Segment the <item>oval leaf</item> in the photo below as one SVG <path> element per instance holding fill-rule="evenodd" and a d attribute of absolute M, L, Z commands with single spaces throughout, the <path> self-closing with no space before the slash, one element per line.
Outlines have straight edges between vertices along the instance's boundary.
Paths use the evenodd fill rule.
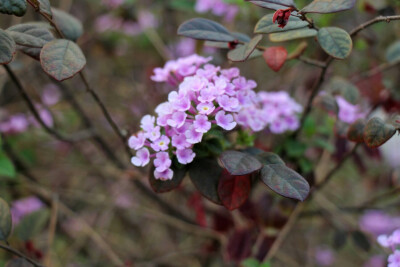
<path fill-rule="evenodd" d="M 183 23 L 178 29 L 178 34 L 183 36 L 188 37 L 195 39 L 204 40 L 224 42 L 230 42 L 235 40 L 235 38 L 225 27 L 218 23 L 211 20 L 200 18 L 195 18 L 190 20 Z"/>
<path fill-rule="evenodd" d="M 365 120 L 361 119 L 358 119 L 357 121 L 350 125 L 350 126 L 347 133 L 347 138 L 351 141 L 359 143 L 363 143 L 364 141 L 364 131 L 366 124 Z"/>
<path fill-rule="evenodd" d="M 227 170 L 231 175 L 244 175 L 252 173 L 262 168 L 262 164 L 254 157 L 248 154 L 242 152 L 236 151 L 226 151 L 221 154 L 219 158 L 222 164 Z"/>
<path fill-rule="evenodd" d="M 0 65 L 2 65 L 7 64 L 11 62 L 16 51 L 16 45 L 12 37 L 5 31 L 1 29 L 0 30 Z"/>
<path fill-rule="evenodd" d="M 256 5 L 264 8 L 277 10 L 278 9 L 285 9 L 289 7 L 295 7 L 293 0 L 245 0 L 252 3 Z"/>
<path fill-rule="evenodd" d="M 42 13 L 46 14 L 52 18 L 52 14 L 51 5 L 49 1 L 50 0 L 38 0 L 38 1 L 40 4 L 39 8 Z"/>
<path fill-rule="evenodd" d="M 83 69 L 86 64 L 86 59 L 78 45 L 71 41 L 63 39 L 57 39 L 46 44 L 42 49 L 40 57 L 41 64 L 43 69 L 47 73 L 55 79 L 61 81 L 68 79 L 72 77 Z"/>
<path fill-rule="evenodd" d="M 359 89 L 354 85 L 348 81 L 340 77 L 334 77 L 331 81 L 329 85 L 327 90 L 333 94 L 338 94 L 342 96 L 349 102 L 356 105 L 359 99 L 360 95 Z"/>
<path fill-rule="evenodd" d="M 371 246 L 371 245 L 367 237 L 363 232 L 359 231 L 353 231 L 351 235 L 352 239 L 356 246 L 367 252 L 370 250 Z"/>
<path fill-rule="evenodd" d="M 356 1 L 357 0 L 315 0 L 305 7 L 299 12 L 304 13 L 331 13 L 338 12 L 350 9 L 355 5 Z"/>
<path fill-rule="evenodd" d="M 280 164 L 272 164 L 270 165 L 265 165 L 261 171 L 261 180 L 270 188 L 275 192 L 283 196 L 290 198 L 297 199 L 301 201 L 304 201 L 308 195 L 310 190 L 310 187 L 307 181 L 300 175 L 294 171 L 284 165 Z"/>
<path fill-rule="evenodd" d="M 189 175 L 192 182 L 200 193 L 205 197 L 210 200 L 217 204 L 222 204 L 222 203 L 218 195 L 218 186 L 220 177 L 223 169 L 219 166 L 216 160 L 211 158 L 205 158 L 201 159 L 196 159 L 189 167 Z"/>
<path fill-rule="evenodd" d="M 149 178 L 149 182 L 154 192 L 159 193 L 163 193 L 168 192 L 179 187 L 183 180 L 185 176 L 186 172 L 186 168 L 180 169 L 173 168 L 174 173 L 173 178 L 170 180 L 164 181 L 157 179 L 155 179 L 154 174 L 154 166 L 151 167 Z"/>
<path fill-rule="evenodd" d="M 7 156 L 7 155 L 3 153 L 0 150 L 0 176 L 4 176 L 13 178 L 14 177 L 16 176 L 16 170 L 12 162 Z"/>
<path fill-rule="evenodd" d="M 264 51 L 263 56 L 265 61 L 270 68 L 276 72 L 278 72 L 283 66 L 286 61 L 288 53 L 286 49 L 283 47 L 269 47 Z"/>
<path fill-rule="evenodd" d="M 315 105 L 321 108 L 327 112 L 331 114 L 337 115 L 339 111 L 339 107 L 338 105 L 335 97 L 329 94 L 323 94 L 318 96 L 317 96 L 315 100 Z"/>
<path fill-rule="evenodd" d="M 26 23 L 22 24 L 19 24 L 11 27 L 6 30 L 10 32 L 17 44 L 17 49 L 30 56 L 38 60 L 39 60 L 40 56 L 41 48 L 47 43 L 54 40 L 54 36 L 50 31 L 47 24 L 41 23 Z"/>
<path fill-rule="evenodd" d="M 0 13 L 11 15 L 22 16 L 26 13 L 27 8 L 27 4 L 26 0 L 1 0 L 0 3 Z"/>
<path fill-rule="evenodd" d="M 400 41 L 397 41 L 391 45 L 388 49 L 386 53 L 386 58 L 388 61 L 389 62 L 394 62 L 400 60 Z"/>
<path fill-rule="evenodd" d="M 12 227 L 12 221 L 11 214 L 9 206 L 7 202 L 0 198 L 0 240 L 2 241 L 6 241 L 11 233 Z"/>
<path fill-rule="evenodd" d="M 227 170 L 223 170 L 219 183 L 218 188 L 218 194 L 220 199 L 222 203 L 227 209 L 232 210 L 239 208 L 248 199 L 250 192 L 251 188 L 251 184 L 250 175 L 238 176 L 231 175 Z"/>
<path fill-rule="evenodd" d="M 234 62 L 239 62 L 247 60 L 263 37 L 262 35 L 256 35 L 256 36 L 252 38 L 250 42 L 240 46 L 228 52 L 228 59 Z"/>
<path fill-rule="evenodd" d="M 367 123 L 364 130 L 364 140 L 367 145 L 372 148 L 378 147 L 380 146 L 390 139 L 396 132 L 396 130 L 394 126 L 390 124 L 385 123 L 382 119 L 376 117 L 371 119 L 370 119 Z"/>
<path fill-rule="evenodd" d="M 269 39 L 273 42 L 282 42 L 296 39 L 307 38 L 316 36 L 318 32 L 316 30 L 307 28 L 303 28 L 301 29 L 293 30 L 289 31 L 276 33 L 272 33 L 269 35 Z"/>
<path fill-rule="evenodd" d="M 276 154 L 271 152 L 264 152 L 257 155 L 256 156 L 259 161 L 264 165 L 279 164 L 285 165 L 284 161 Z"/>
<path fill-rule="evenodd" d="M 295 29 L 303 28 L 307 26 L 309 22 L 305 21 L 304 21 L 299 18 L 294 16 L 290 16 L 288 22 L 284 28 L 280 28 L 278 24 L 274 24 L 273 22 L 273 18 L 274 14 L 268 14 L 261 18 L 256 25 L 254 31 L 256 33 L 265 34 L 278 32 L 282 32 Z"/>
<path fill-rule="evenodd" d="M 48 210 L 44 209 L 42 209 L 29 214 L 22 218 L 18 225 L 15 229 L 16 234 L 21 240 L 26 241 L 31 239 L 41 232 L 44 228 L 46 225 L 49 219 L 50 214 Z"/>
<path fill-rule="evenodd" d="M 54 21 L 60 30 L 63 34 L 65 38 L 70 40 L 75 41 L 83 34 L 83 28 L 82 24 L 78 19 L 71 15 L 61 10 L 55 8 L 51 8 L 52 12 Z"/>
<path fill-rule="evenodd" d="M 345 30 L 335 27 L 327 27 L 321 28 L 318 32 L 318 41 L 324 51 L 331 56 L 338 59 L 343 59 L 347 58 L 350 54 L 352 49 L 352 40 L 349 34 Z"/>

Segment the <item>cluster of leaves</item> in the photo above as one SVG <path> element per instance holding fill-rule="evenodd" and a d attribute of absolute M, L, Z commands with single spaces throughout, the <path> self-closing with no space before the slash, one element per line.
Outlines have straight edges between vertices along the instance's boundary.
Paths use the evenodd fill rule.
<path fill-rule="evenodd" d="M 323 50 L 329 55 L 337 59 L 344 59 L 348 57 L 352 50 L 352 40 L 349 34 L 345 30 L 335 27 L 324 27 L 320 29 L 314 26 L 313 22 L 305 16 L 308 13 L 332 13 L 347 10 L 353 7 L 355 3 L 355 0 L 331 1 L 324 1 L 316 0 L 311 3 L 299 11 L 292 0 L 284 1 L 276 1 L 268 0 L 254 1 L 250 0 L 249 2 L 264 8 L 277 10 L 289 7 L 292 13 L 287 23 L 283 28 L 273 22 L 274 14 L 268 14 L 261 18 L 256 25 L 254 31 L 255 35 L 252 38 L 243 33 L 230 32 L 222 25 L 216 22 L 207 19 L 199 18 L 192 19 L 182 24 L 178 30 L 178 34 L 188 37 L 200 40 L 206 40 L 205 45 L 230 49 L 227 56 L 229 60 L 236 62 L 245 61 L 248 59 L 263 56 L 267 64 L 275 71 L 279 71 L 287 59 L 298 58 L 306 49 L 302 43 L 293 54 L 289 55 L 285 47 L 280 46 L 264 47 L 259 45 L 262 39 L 264 34 L 268 34 L 270 42 L 282 42 L 299 39 L 315 37 Z"/>
<path fill-rule="evenodd" d="M 82 70 L 86 64 L 86 59 L 78 45 L 74 42 L 83 34 L 83 26 L 77 19 L 67 13 L 51 7 L 48 0 L 33 0 L 28 3 L 50 23 L 32 22 L 15 25 L 5 30 L 0 29 L 0 65 L 9 64 L 13 59 L 16 52 L 20 51 L 37 60 L 40 60 L 43 70 L 54 79 L 61 81 L 71 78 Z M 25 14 L 27 6 L 27 0 L 19 0 L 17 1 L 6 1 L 0 7 L 0 12 L 6 14 L 12 14 L 20 16 Z M 56 38 L 57 35 L 63 39 Z"/>
<path fill-rule="evenodd" d="M 150 175 L 150 183 L 154 191 L 160 193 L 167 192 L 180 186 L 188 171 L 191 181 L 202 195 L 216 204 L 222 205 L 231 210 L 236 209 L 243 205 L 250 195 L 251 189 L 259 179 L 275 192 L 285 197 L 296 199 L 301 201 L 305 200 L 309 193 L 310 187 L 307 181 L 299 174 L 286 166 L 282 159 L 276 154 L 269 152 L 265 152 L 255 148 L 250 148 L 242 151 L 233 151 L 229 150 L 225 151 L 219 156 L 218 160 L 214 157 L 205 157 L 197 159 L 186 168 L 174 168 L 174 176 L 172 180 L 168 181 L 161 181 L 154 179 L 153 175 Z"/>

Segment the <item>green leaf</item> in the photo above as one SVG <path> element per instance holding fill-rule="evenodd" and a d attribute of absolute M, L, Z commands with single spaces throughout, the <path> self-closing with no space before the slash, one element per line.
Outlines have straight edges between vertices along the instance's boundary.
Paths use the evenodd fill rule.
<path fill-rule="evenodd" d="M 1 198 L 0 199 L 0 240 L 2 241 L 6 241 L 10 235 L 12 230 L 12 219 L 10 210 L 9 206 L 7 202 Z"/>
<path fill-rule="evenodd" d="M 27 8 L 27 4 L 26 0 L 1 0 L 0 3 L 0 13 L 11 15 L 22 16 L 26 13 Z"/>
<path fill-rule="evenodd" d="M 16 171 L 14 166 L 12 162 L 5 154 L 0 151 L 0 176 L 5 176 L 10 177 L 12 178 L 16 176 Z"/>
<path fill-rule="evenodd" d="M 11 27 L 7 29 L 7 30 L 14 39 L 17 44 L 17 49 L 30 56 L 38 60 L 39 60 L 40 56 L 41 48 L 47 43 L 54 40 L 54 36 L 50 31 L 47 24 L 41 23 L 25 23 L 23 24 L 19 24 Z"/>
<path fill-rule="evenodd" d="M 34 267 L 33 265 L 24 259 L 22 258 L 16 258 L 18 259 L 13 259 L 7 262 L 8 263 L 4 266 L 7 267 Z"/>
<path fill-rule="evenodd" d="M 228 59 L 234 62 L 241 62 L 247 60 L 263 37 L 262 35 L 255 35 L 251 40 L 251 41 L 243 45 L 241 45 L 234 49 L 228 52 Z"/>
<path fill-rule="evenodd" d="M 255 33 L 264 34 L 279 32 L 285 32 L 285 31 L 297 29 L 306 27 L 309 23 L 306 21 L 304 21 L 299 18 L 294 16 L 290 16 L 289 21 L 285 27 L 284 28 L 280 28 L 278 24 L 274 24 L 273 22 L 273 18 L 274 14 L 267 14 L 259 20 L 255 27 L 254 31 Z"/>
<path fill-rule="evenodd" d="M 153 165 L 152 167 L 149 176 L 149 182 L 154 192 L 159 193 L 163 193 L 168 192 L 179 187 L 183 180 L 186 174 L 186 168 L 179 169 L 175 168 L 172 168 L 174 173 L 173 178 L 170 180 L 164 181 L 156 179 L 155 179 L 154 175 L 154 171 L 155 169 Z"/>
<path fill-rule="evenodd" d="M 231 42 L 235 40 L 235 38 L 225 27 L 218 23 L 211 20 L 200 18 L 195 18 L 181 24 L 178 30 L 178 34 L 187 37 L 200 40 L 204 40 L 222 42 Z"/>
<path fill-rule="evenodd" d="M 293 0 L 251 0 L 244 0 L 250 2 L 256 5 L 264 8 L 276 10 L 281 9 L 285 9 L 289 7 L 295 7 Z"/>
<path fill-rule="evenodd" d="M 22 219 L 18 225 L 15 230 L 16 234 L 21 240 L 26 241 L 31 239 L 36 235 L 40 233 L 43 230 L 47 223 L 50 215 L 48 210 L 44 209 L 37 211 L 30 214 L 22 218 Z"/>
<path fill-rule="evenodd" d="M 356 246 L 367 252 L 370 250 L 371 246 L 369 241 L 367 237 L 363 232 L 359 231 L 353 231 L 351 235 L 352 239 Z"/>
<path fill-rule="evenodd" d="M 192 182 L 200 193 L 205 197 L 210 200 L 217 204 L 222 204 L 218 194 L 218 190 L 219 180 L 223 169 L 219 166 L 216 160 L 212 158 L 204 158 L 202 159 L 197 159 L 192 163 L 190 164 L 189 169 L 189 175 Z"/>
<path fill-rule="evenodd" d="M 327 27 L 321 28 L 318 32 L 318 41 L 324 51 L 331 56 L 337 59 L 343 59 L 347 58 L 350 54 L 352 49 L 352 40 L 349 34 L 345 30 L 335 27 Z"/>
<path fill-rule="evenodd" d="M 234 39 L 237 39 L 238 40 L 246 43 L 251 41 L 251 38 L 247 35 L 243 33 L 237 32 L 233 32 L 230 34 L 236 38 Z"/>
<path fill-rule="evenodd" d="M 83 26 L 82 24 L 78 19 L 71 15 L 61 10 L 54 8 L 52 8 L 53 18 L 54 21 L 60 30 L 63 34 L 65 38 L 72 41 L 76 41 L 83 33 Z"/>
<path fill-rule="evenodd" d="M 333 13 L 347 10 L 353 8 L 356 2 L 356 0 L 315 0 L 301 10 L 299 11 L 302 13 Z"/>
<path fill-rule="evenodd" d="M 359 143 L 363 143 L 364 141 L 364 130 L 366 125 L 366 121 L 363 119 L 359 119 L 352 124 L 350 126 L 347 133 L 347 138 L 351 141 Z"/>
<path fill-rule="evenodd" d="M 378 147 L 380 146 L 390 139 L 396 132 L 396 128 L 392 125 L 384 122 L 382 119 L 376 117 L 371 119 L 370 119 L 367 123 L 364 130 L 364 140 L 367 145 L 372 148 Z"/>
<path fill-rule="evenodd" d="M 52 18 L 52 14 L 51 5 L 49 1 L 50 0 L 39 0 L 37 1 L 41 4 L 40 5 L 39 7 L 41 12 L 50 16 L 50 18 Z"/>
<path fill-rule="evenodd" d="M 263 165 L 280 164 L 285 165 L 285 163 L 277 154 L 270 152 L 263 152 L 255 156 Z"/>
<path fill-rule="evenodd" d="M 386 58 L 388 62 L 394 62 L 398 60 L 400 60 L 400 41 L 397 41 L 391 45 L 388 49 L 386 53 Z"/>
<path fill-rule="evenodd" d="M 40 56 L 41 65 L 45 72 L 58 81 L 62 81 L 68 79 L 72 77 L 83 69 L 86 64 L 86 59 L 78 45 L 71 41 L 63 39 L 56 39 L 46 44 L 42 49 Z"/>
<path fill-rule="evenodd" d="M 337 230 L 334 232 L 333 241 L 333 247 L 337 250 L 341 248 L 346 244 L 348 233 L 345 231 L 341 230 Z"/>
<path fill-rule="evenodd" d="M 232 175 L 244 175 L 249 174 L 261 169 L 263 167 L 261 163 L 256 158 L 249 154 L 237 151 L 225 151 L 220 155 L 219 159 L 224 167 Z"/>
<path fill-rule="evenodd" d="M 16 45 L 12 37 L 5 31 L 1 29 L 0 30 L 0 65 L 2 65 L 7 64 L 11 62 L 16 51 Z"/>
<path fill-rule="evenodd" d="M 360 93 L 357 87 L 348 81 L 340 77 L 333 77 L 329 85 L 327 90 L 333 94 L 338 94 L 342 96 L 349 102 L 356 105 L 360 97 Z"/>
<path fill-rule="evenodd" d="M 282 164 L 272 164 L 268 165 L 265 165 L 261 171 L 261 180 L 271 189 L 275 192 L 283 196 L 299 200 L 304 201 L 308 195 L 310 190 L 310 187 L 307 181 L 300 175 L 294 171 Z"/>
<path fill-rule="evenodd" d="M 269 36 L 270 41 L 275 42 L 282 42 L 296 39 L 307 38 L 316 36 L 318 32 L 316 30 L 307 28 L 303 28 L 303 29 L 290 30 L 290 31 L 275 33 L 271 33 Z"/>

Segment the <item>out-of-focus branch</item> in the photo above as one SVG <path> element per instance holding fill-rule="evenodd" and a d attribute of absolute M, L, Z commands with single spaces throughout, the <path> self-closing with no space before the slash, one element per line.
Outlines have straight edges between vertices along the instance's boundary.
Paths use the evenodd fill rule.
<path fill-rule="evenodd" d="M 370 77 L 375 75 L 386 71 L 400 65 L 400 60 L 394 60 L 396 61 L 384 63 L 367 71 L 356 76 L 351 79 L 355 83 L 361 80 L 367 78 L 365 77 Z"/>
<path fill-rule="evenodd" d="M 355 28 L 350 32 L 350 36 L 354 37 L 356 35 L 361 31 L 374 24 L 381 22 L 385 22 L 389 23 L 390 21 L 399 20 L 400 20 L 400 15 L 395 15 L 393 16 L 379 16 L 362 24 Z"/>
<path fill-rule="evenodd" d="M 0 248 L 1 248 L 19 257 L 24 259 L 36 267 L 44 267 L 44 265 L 42 265 L 39 263 L 28 257 L 22 253 L 14 249 L 7 245 L 1 244 L 0 243 Z"/>

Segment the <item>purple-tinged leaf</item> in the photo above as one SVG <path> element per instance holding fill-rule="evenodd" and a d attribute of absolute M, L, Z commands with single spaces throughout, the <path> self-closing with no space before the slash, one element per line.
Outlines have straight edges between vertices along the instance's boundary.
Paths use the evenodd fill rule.
<path fill-rule="evenodd" d="M 358 119 L 357 121 L 350 125 L 350 126 L 347 133 L 347 138 L 351 141 L 359 143 L 364 143 L 364 130 L 366 125 L 366 121 L 363 119 Z"/>
<path fill-rule="evenodd" d="M 354 7 L 356 0 L 315 0 L 305 7 L 299 12 L 303 13 L 333 13 L 348 10 Z"/>
<path fill-rule="evenodd" d="M 229 174 L 228 170 L 223 170 L 219 183 L 218 188 L 218 194 L 220 199 L 222 203 L 227 209 L 232 210 L 239 208 L 248 198 L 250 193 L 251 187 L 251 182 L 250 175 L 245 175 L 237 176 Z"/>
<path fill-rule="evenodd" d="M 16 45 L 12 37 L 5 31 L 1 29 L 0 30 L 0 65 L 2 65 L 7 64 L 11 62 L 16 52 Z"/>
<path fill-rule="evenodd" d="M 376 117 L 371 119 L 370 119 L 365 126 L 364 133 L 364 140 L 367 145 L 372 148 L 378 147 L 380 146 L 389 140 L 396 132 L 396 128 L 392 125 L 384 122 L 382 119 Z"/>
<path fill-rule="evenodd" d="M 271 189 L 275 192 L 283 196 L 299 200 L 304 201 L 308 195 L 310 190 L 310 187 L 308 183 L 301 175 L 289 168 L 282 164 L 273 164 L 269 165 L 265 165 L 261 171 L 261 180 Z"/>
<path fill-rule="evenodd" d="M 86 64 L 86 59 L 78 45 L 71 41 L 63 39 L 56 39 L 46 44 L 42 49 L 40 57 L 41 65 L 45 72 L 58 81 L 62 81 L 68 79 L 72 77 L 83 69 Z"/>
<path fill-rule="evenodd" d="M 346 123 L 338 119 L 337 119 L 334 126 L 334 133 L 339 137 L 343 138 L 347 138 L 347 133 L 349 128 L 349 124 Z"/>
<path fill-rule="evenodd" d="M 262 168 L 262 165 L 257 158 L 245 153 L 237 151 L 226 151 L 221 154 L 219 158 L 224 168 L 226 168 L 228 172 L 232 175 L 243 175 L 250 174 Z"/>
<path fill-rule="evenodd" d="M 189 175 L 192 182 L 200 193 L 205 197 L 213 202 L 217 204 L 222 204 L 218 194 L 218 186 L 220 177 L 223 169 L 219 166 L 216 160 L 211 158 L 204 158 L 202 159 L 197 159 L 192 163 L 190 164 L 189 169 Z"/>
<path fill-rule="evenodd" d="M 279 164 L 285 165 L 285 163 L 277 154 L 270 152 L 264 152 L 257 155 L 256 154 L 256 158 L 264 165 Z"/>
<path fill-rule="evenodd" d="M 262 35 L 256 35 L 249 42 L 239 46 L 236 48 L 228 52 L 228 59 L 234 62 L 241 62 L 247 60 L 263 37 Z"/>
<path fill-rule="evenodd" d="M 204 40 L 222 42 L 231 42 L 235 40 L 235 38 L 225 27 L 218 23 L 211 20 L 200 18 L 195 18 L 181 24 L 178 30 L 178 34 L 187 37 L 200 40 Z"/>

